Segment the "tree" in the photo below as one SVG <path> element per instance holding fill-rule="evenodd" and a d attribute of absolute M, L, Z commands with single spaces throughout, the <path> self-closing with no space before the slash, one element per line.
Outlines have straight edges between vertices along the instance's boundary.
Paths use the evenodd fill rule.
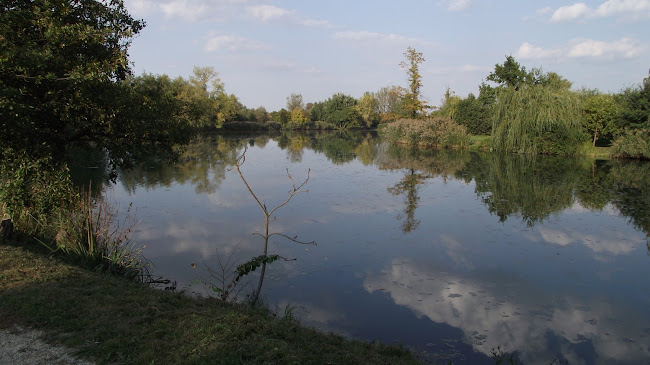
<path fill-rule="evenodd" d="M 497 100 L 493 116 L 493 146 L 496 150 L 509 151 L 521 153 L 566 154 L 573 154 L 577 152 L 577 147 L 583 140 L 580 122 L 581 118 L 580 101 L 577 95 L 569 90 L 557 89 L 551 86 L 535 85 L 521 85 L 519 91 L 513 87 L 500 88 L 497 93 Z"/>
<path fill-rule="evenodd" d="M 497 64 L 495 66 L 495 70 L 487 76 L 487 80 L 492 81 L 502 86 L 510 87 L 518 89 L 525 83 L 528 75 L 524 66 L 522 66 L 511 56 L 506 56 L 506 60 L 503 65 Z"/>
<path fill-rule="evenodd" d="M 466 98 L 461 100 L 457 103 L 455 112 L 453 116 L 454 121 L 461 125 L 466 127 L 469 133 L 475 135 L 490 135 L 492 126 L 491 121 L 491 111 L 489 107 L 483 104 L 481 100 L 476 98 L 471 92 Z"/>
<path fill-rule="evenodd" d="M 379 122 L 380 118 L 378 110 L 378 103 L 374 95 L 370 92 L 366 92 L 359 100 L 357 104 L 358 109 L 364 122 L 367 127 L 373 127 Z"/>
<path fill-rule="evenodd" d="M 284 109 L 279 110 L 281 111 L 276 111 L 272 112 L 270 116 L 272 121 L 273 121 L 282 125 L 284 125 L 289 122 L 289 121 L 291 117 L 291 113 Z"/>
<path fill-rule="evenodd" d="M 133 37 L 141 31 L 145 25 L 143 21 L 132 18 L 127 11 L 122 0 L 50 0 L 30 1 L 6 0 L 0 6 L 0 130 L 0 143 L 4 146 L 28 151 L 32 154 L 61 156 L 65 149 L 77 145 L 91 145 L 107 149 L 115 161 L 123 156 L 114 156 L 119 151 L 125 152 L 136 146 L 146 144 L 158 137 L 156 128 L 133 118 L 126 110 L 130 94 L 128 84 L 120 83 L 130 75 L 127 51 Z M 144 140 L 143 134 L 150 139 Z"/>
<path fill-rule="evenodd" d="M 419 72 L 419 64 L 425 61 L 423 54 L 410 47 L 407 50 L 404 54 L 406 61 L 401 61 L 400 67 L 407 70 L 409 85 L 409 91 L 404 96 L 402 103 L 402 107 L 406 113 L 405 117 L 414 118 L 426 115 L 425 111 L 428 107 L 424 102 L 420 100 L 420 90 L 422 86 L 421 76 Z"/>
<path fill-rule="evenodd" d="M 440 109 L 436 113 L 436 115 L 441 116 L 447 117 L 453 119 L 457 109 L 458 104 L 462 99 L 454 93 L 449 87 L 447 87 Z"/>
<path fill-rule="evenodd" d="M 267 110 L 262 106 L 260 106 L 253 111 L 253 114 L 255 118 L 255 121 L 259 123 L 264 123 L 268 121 L 269 120 L 269 116 Z"/>
<path fill-rule="evenodd" d="M 356 106 L 357 104 L 357 100 L 351 96 L 340 93 L 335 94 L 325 102 L 323 108 L 324 114 L 323 116 L 325 121 L 332 123 L 340 128 L 357 127 L 361 125 L 362 118 Z"/>
<path fill-rule="evenodd" d="M 294 124 L 300 126 L 305 125 L 309 120 L 306 114 L 300 107 L 296 106 L 292 111 L 291 113 L 291 117 L 290 121 Z"/>
<path fill-rule="evenodd" d="M 383 88 L 376 92 L 374 96 L 378 104 L 378 111 L 380 114 L 382 121 L 398 119 L 398 112 L 402 102 L 402 98 L 407 92 L 407 90 L 399 86 L 389 86 Z"/>
<path fill-rule="evenodd" d="M 212 110 L 216 113 L 216 125 L 221 125 L 224 123 L 233 121 L 237 118 L 239 111 L 243 106 L 234 94 L 229 95 L 225 93 L 221 93 L 217 95 L 215 100 L 216 104 L 216 109 Z"/>
<path fill-rule="evenodd" d="M 604 138 L 611 141 L 616 130 L 616 123 L 621 110 L 613 95 L 607 94 L 595 93 L 587 96 L 582 106 L 583 120 L 583 126 L 592 138 L 594 148 L 599 138 Z"/>
<path fill-rule="evenodd" d="M 642 128 L 650 129 L 650 72 L 648 77 L 644 79 L 641 85 L 624 90 L 618 97 L 622 103 L 622 107 L 619 128 L 631 128 L 635 129 Z"/>
<path fill-rule="evenodd" d="M 292 111 L 296 108 L 300 108 L 302 110 L 304 109 L 304 105 L 303 98 L 301 94 L 293 94 L 293 93 L 288 97 L 287 98 L 287 110 Z"/>
<path fill-rule="evenodd" d="M 323 102 L 315 102 L 309 111 L 310 119 L 312 121 L 324 121 L 325 119 L 325 103 Z"/>

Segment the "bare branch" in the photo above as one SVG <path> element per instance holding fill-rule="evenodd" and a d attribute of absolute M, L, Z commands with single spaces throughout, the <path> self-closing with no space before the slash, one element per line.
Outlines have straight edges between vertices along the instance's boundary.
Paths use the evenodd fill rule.
<path fill-rule="evenodd" d="M 307 190 L 299 190 L 309 181 L 310 177 L 310 168 L 308 171 L 307 178 L 297 187 L 296 187 L 293 179 L 289 173 L 288 167 L 287 169 L 287 174 L 289 178 L 292 183 L 292 191 L 289 192 L 289 195 L 287 199 L 281 204 L 276 207 L 268 213 L 268 216 L 272 216 L 274 212 L 289 203 L 292 198 L 298 193 L 305 193 L 309 191 Z"/>
<path fill-rule="evenodd" d="M 245 155 L 247 151 L 247 146 L 244 146 L 244 151 L 240 157 L 236 159 L 235 167 L 242 181 L 243 181 L 249 192 L 253 197 L 262 211 L 268 221 L 269 214 L 264 203 L 260 201 L 251 188 L 244 177 L 241 170 L 241 166 L 245 163 Z"/>

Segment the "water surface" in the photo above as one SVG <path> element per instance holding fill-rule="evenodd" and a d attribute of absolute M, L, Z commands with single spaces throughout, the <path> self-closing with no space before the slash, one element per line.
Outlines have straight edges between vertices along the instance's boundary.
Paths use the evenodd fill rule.
<path fill-rule="evenodd" d="M 196 139 L 176 164 L 148 163 L 120 174 L 117 182 L 104 191 L 123 207 L 132 202 L 141 222 L 133 239 L 146 247 L 145 256 L 155 264 L 155 274 L 177 281 L 179 288 L 205 293 L 196 280 L 205 265 L 218 270 L 217 251 L 222 260 L 232 253 L 238 263 L 263 254 L 263 239 L 252 234 L 264 231 L 264 217 L 231 164 L 247 145 L 246 161 L 241 170 L 258 197 L 271 207 L 284 202 L 291 187 L 286 168 L 297 183 L 309 176 L 308 193 L 299 194 L 277 213 L 270 230 L 318 244 L 301 245 L 279 237 L 270 238 L 269 252 L 297 261 L 277 261 L 268 266 L 261 296 L 269 306 L 282 312 L 287 307 L 306 324 L 352 337 L 413 346 L 431 362 L 451 360 L 456 364 L 491 363 L 490 351 L 497 346 L 516 353 L 527 364 L 548 363 L 556 358 L 574 364 L 650 363 L 650 261 L 648 239 L 650 228 L 650 165 L 646 164 L 446 151 L 417 151 L 385 145 L 372 134 L 337 133 L 289 134 L 273 136 L 215 136 Z M 255 275 L 242 294 L 253 290 Z"/>

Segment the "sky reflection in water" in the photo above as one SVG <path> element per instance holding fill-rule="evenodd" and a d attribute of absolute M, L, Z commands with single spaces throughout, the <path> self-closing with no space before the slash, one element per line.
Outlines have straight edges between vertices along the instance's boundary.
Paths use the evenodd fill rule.
<path fill-rule="evenodd" d="M 123 207 L 132 201 L 141 223 L 134 240 L 147 246 L 144 253 L 155 265 L 155 273 L 189 286 L 198 276 L 190 263 L 216 265 L 216 249 L 224 256 L 233 251 L 242 262 L 263 252 L 263 240 L 251 233 L 263 231 L 264 218 L 235 171 L 226 169 L 248 143 L 247 161 L 242 170 L 254 191 L 272 207 L 282 202 L 291 186 L 285 167 L 298 182 L 305 178 L 310 167 L 309 193 L 297 195 L 289 205 L 279 210 L 270 230 L 316 242 L 318 246 L 304 246 L 279 238 L 272 238 L 269 252 L 299 260 L 269 264 L 261 297 L 272 307 L 295 306 L 294 313 L 309 325 L 355 337 L 407 344 L 427 353 L 432 361 L 450 359 L 456 364 L 489 362 L 490 350 L 498 346 L 517 352 L 526 364 L 547 363 L 556 358 L 569 360 L 570 364 L 650 363 L 650 261 L 647 245 L 650 168 L 645 164 L 594 163 L 562 159 L 503 156 L 453 151 L 419 153 L 387 146 L 371 135 L 341 134 L 306 135 L 294 134 L 277 137 L 205 138 L 196 142 L 176 165 L 148 165 L 121 174 L 118 183 L 106 189 Z"/>

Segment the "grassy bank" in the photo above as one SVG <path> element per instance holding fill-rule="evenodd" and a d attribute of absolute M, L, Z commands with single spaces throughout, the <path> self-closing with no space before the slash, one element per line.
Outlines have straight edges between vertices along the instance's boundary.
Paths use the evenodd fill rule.
<path fill-rule="evenodd" d="M 418 362 L 411 353 L 402 348 L 349 340 L 337 335 L 322 333 L 302 326 L 291 318 L 277 318 L 265 311 L 242 305 L 234 305 L 211 299 L 193 299 L 178 293 L 158 290 L 111 275 L 93 272 L 67 264 L 58 259 L 44 255 L 37 247 L 0 244 L 0 328 L 18 324 L 46 331 L 49 341 L 66 345 L 79 351 L 80 356 L 102 363 L 161 364 L 177 363 L 196 364 L 208 363 L 231 364 L 251 363 L 304 364 L 310 363 L 327 364 L 414 364 Z"/>

